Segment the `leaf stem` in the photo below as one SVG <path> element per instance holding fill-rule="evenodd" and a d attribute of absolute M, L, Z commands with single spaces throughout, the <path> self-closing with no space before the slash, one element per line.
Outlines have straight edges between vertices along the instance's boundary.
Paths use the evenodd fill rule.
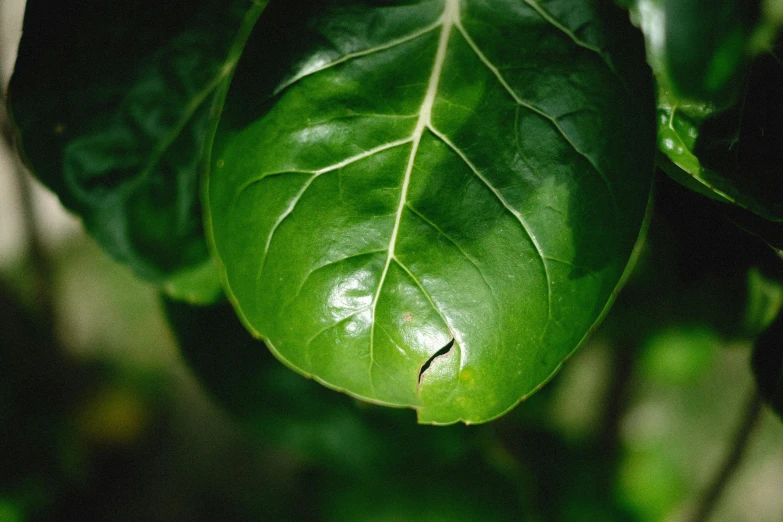
<path fill-rule="evenodd" d="M 762 402 L 755 389 L 745 408 L 742 421 L 734 436 L 731 448 L 717 474 L 701 500 L 690 522 L 704 522 L 708 520 L 733 477 L 737 471 L 747 448 L 753 432 L 758 422 L 762 408 Z"/>

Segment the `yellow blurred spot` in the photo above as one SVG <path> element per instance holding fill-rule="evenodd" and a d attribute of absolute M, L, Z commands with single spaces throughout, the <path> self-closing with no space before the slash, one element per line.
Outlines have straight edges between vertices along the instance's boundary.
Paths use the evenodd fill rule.
<path fill-rule="evenodd" d="M 111 445 L 130 445 L 136 442 L 144 432 L 148 424 L 149 420 L 144 403 L 138 395 L 131 390 L 123 389 L 109 389 L 100 393 L 86 406 L 79 419 L 79 431 L 88 442 Z"/>

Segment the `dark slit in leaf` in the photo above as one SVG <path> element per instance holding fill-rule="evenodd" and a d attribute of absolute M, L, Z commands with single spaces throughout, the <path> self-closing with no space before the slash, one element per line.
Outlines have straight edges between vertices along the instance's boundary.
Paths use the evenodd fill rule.
<path fill-rule="evenodd" d="M 449 353 L 454 344 L 455 339 L 453 337 L 449 342 L 432 355 L 421 367 L 418 377 L 418 382 L 420 386 L 422 379 L 424 373 L 428 370 L 431 365 L 436 358 Z"/>

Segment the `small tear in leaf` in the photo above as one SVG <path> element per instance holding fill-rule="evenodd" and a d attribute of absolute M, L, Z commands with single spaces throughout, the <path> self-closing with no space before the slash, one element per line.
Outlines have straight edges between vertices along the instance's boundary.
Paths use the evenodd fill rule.
<path fill-rule="evenodd" d="M 453 337 L 446 345 L 441 348 L 436 352 L 421 366 L 418 377 L 418 382 L 420 386 L 422 379 L 424 373 L 428 370 L 431 365 L 436 358 L 449 353 L 454 344 L 455 340 Z"/>

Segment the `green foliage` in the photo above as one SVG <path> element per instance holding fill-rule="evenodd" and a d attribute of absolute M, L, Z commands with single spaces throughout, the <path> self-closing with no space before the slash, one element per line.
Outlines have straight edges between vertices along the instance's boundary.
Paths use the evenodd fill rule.
<path fill-rule="evenodd" d="M 198 193 L 200 158 L 207 135 L 207 121 L 221 83 L 230 76 L 237 57 L 231 48 L 235 39 L 241 37 L 243 18 L 257 16 L 260 7 L 248 0 L 217 2 L 210 0 L 164 2 L 51 2 L 31 0 L 26 7 L 24 33 L 9 90 L 9 111 L 17 130 L 17 142 L 22 156 L 33 172 L 60 196 L 63 203 L 82 217 L 85 226 L 113 257 L 131 266 L 139 275 L 158 281 L 205 261 L 208 255 L 202 231 Z"/>
<path fill-rule="evenodd" d="M 227 289 L 244 321 L 288 365 L 328 385 L 373 402 L 417 408 L 420 423 L 482 422 L 498 416 L 546 382 L 600 317 L 620 279 L 638 235 L 647 202 L 652 166 L 652 98 L 649 82 L 618 70 L 616 54 L 641 55 L 641 41 L 608 32 L 622 13 L 601 14 L 577 2 L 558 7 L 575 13 L 569 27 L 558 26 L 553 14 L 534 6 L 518 11 L 515 2 L 461 6 L 452 0 L 386 8 L 351 7 L 320 8 L 312 20 L 279 4 L 270 7 L 245 50 L 253 58 L 239 63 L 212 155 L 207 198 L 209 231 L 226 274 Z M 269 43 L 282 26 L 296 41 Z M 268 100 L 257 109 L 246 106 L 252 97 Z M 258 71 L 279 71 L 258 82 Z"/>
<path fill-rule="evenodd" d="M 780 148 L 776 146 L 783 138 L 783 90 L 783 68 L 780 62 L 780 44 L 775 50 L 757 57 L 738 101 L 731 109 L 719 110 L 710 104 L 679 101 L 663 88 L 659 94 L 659 147 L 674 163 L 685 171 L 701 188 L 724 200 L 742 206 L 767 219 L 778 221 L 783 220 L 783 185 L 778 174 L 781 157 Z"/>
<path fill-rule="evenodd" d="M 752 365 L 760 393 L 779 415 L 783 416 L 783 312 L 783 285 L 766 279 L 759 275 L 755 275 L 751 281 L 753 296 L 752 306 L 749 308 L 751 316 L 756 320 L 751 322 L 756 325 L 760 334 L 755 342 Z"/>
<path fill-rule="evenodd" d="M 261 361 L 266 347 L 240 329 L 234 315 L 287 366 L 327 386 L 373 403 L 414 408 L 423 424 L 480 423 L 499 417 L 543 386 L 596 328 L 615 298 L 641 246 L 655 157 L 673 178 L 723 204 L 732 220 L 779 249 L 783 241 L 783 179 L 780 175 L 783 122 L 781 48 L 770 45 L 780 22 L 772 5 L 725 0 L 714 8 L 701 0 L 642 0 L 629 6 L 646 39 L 631 25 L 629 14 L 607 1 L 413 0 L 403 3 L 363 0 L 285 2 L 235 1 L 96 3 L 84 0 L 59 4 L 30 0 L 8 102 L 21 153 L 29 166 L 76 213 L 107 251 L 176 300 L 203 306 L 221 301 L 224 291 L 230 303 L 192 309 L 171 300 L 166 308 L 193 365 L 239 415 L 255 402 L 269 407 L 257 426 L 283 426 L 274 432 L 300 434 L 302 448 L 327 445 L 308 425 L 329 425 L 362 448 L 382 444 L 343 406 L 323 408 L 323 417 L 296 418 L 301 396 L 300 381 Z M 693 282 L 671 279 L 691 299 L 655 308 L 656 290 L 637 286 L 651 312 L 634 330 L 648 341 L 646 367 L 683 383 L 699 373 L 714 338 L 754 335 L 772 321 L 774 294 L 747 290 L 748 270 L 780 262 L 762 243 L 733 228 L 725 234 L 681 234 L 676 241 L 653 239 L 670 261 L 691 241 L 720 243 L 737 233 L 754 245 L 728 254 L 730 271 L 704 266 Z M 778 397 L 774 372 L 759 379 L 772 402 Z M 213 334 L 194 335 L 200 322 L 214 323 Z M 774 322 L 756 353 L 768 353 Z M 709 316 L 715 330 L 702 330 L 702 316 Z M 687 307 L 694 301 L 704 306 L 697 314 Z M 233 385 L 226 375 L 247 376 Z M 688 229 L 679 221 L 664 226 Z"/>
<path fill-rule="evenodd" d="M 783 326 L 783 320 L 779 317 L 777 321 L 770 326 L 769 330 L 762 335 L 756 343 L 753 358 L 753 367 L 761 394 L 779 415 L 783 416 Z"/>
<path fill-rule="evenodd" d="M 502 499 L 515 496 L 512 486 L 498 470 L 488 467 L 477 437 L 462 426 L 441 430 L 431 430 L 413 423 L 409 412 L 391 410 L 365 405 L 343 395 L 335 394 L 314 382 L 300 378 L 278 363 L 266 349 L 242 329 L 229 304 L 195 307 L 165 299 L 165 307 L 186 361 L 214 397 L 247 427 L 264 440 L 285 448 L 310 466 L 336 474 L 344 483 L 333 488 L 325 505 L 326 519 L 350 520 L 474 520 L 482 513 L 492 514 L 493 519 L 512 520 L 519 518 L 520 512 Z M 374 496 L 349 494 L 359 484 Z M 219 343 L 232 349 L 222 352 L 212 349 Z M 417 484 L 423 481 L 429 485 L 426 491 L 421 491 Z"/>
<path fill-rule="evenodd" d="M 723 1 L 708 10 L 700 0 L 674 1 L 654 1 L 640 0 L 634 7 L 635 16 L 646 35 L 648 57 L 657 81 L 658 127 L 658 148 L 674 165 L 663 159 L 661 165 L 668 174 L 687 187 L 716 200 L 736 204 L 767 220 L 779 223 L 783 218 L 783 185 L 778 174 L 781 161 L 779 144 L 783 136 L 781 41 L 775 41 L 779 20 L 768 5 L 762 12 L 756 2 Z M 779 225 L 767 226 L 763 222 L 745 226 L 766 236 L 777 236 L 781 234 Z M 740 222 L 748 223 L 755 219 L 738 213 Z"/>
<path fill-rule="evenodd" d="M 759 14 L 759 0 L 722 0 L 718 2 L 707 0 L 662 0 L 665 25 L 663 30 L 664 48 L 662 57 L 671 86 L 680 98 L 706 100 L 720 104 L 732 98 L 742 81 L 742 73 L 748 57 L 747 42 L 751 35 Z"/>

